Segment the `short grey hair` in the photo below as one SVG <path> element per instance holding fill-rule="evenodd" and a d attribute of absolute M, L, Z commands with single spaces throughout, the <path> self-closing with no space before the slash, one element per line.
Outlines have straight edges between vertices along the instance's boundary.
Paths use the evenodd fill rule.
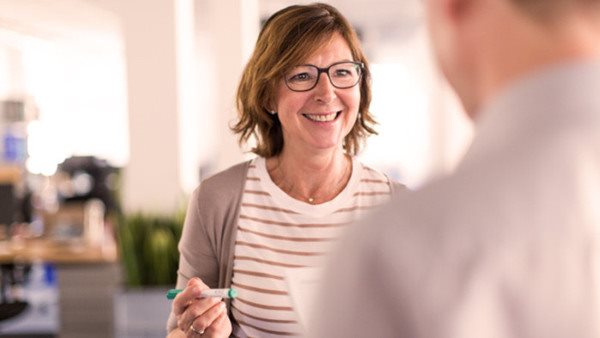
<path fill-rule="evenodd" d="M 600 0 L 510 0 L 514 5 L 535 19 L 550 20 L 560 17 L 561 14 L 578 8 L 583 9 L 587 11 L 592 10 L 600 13 Z"/>

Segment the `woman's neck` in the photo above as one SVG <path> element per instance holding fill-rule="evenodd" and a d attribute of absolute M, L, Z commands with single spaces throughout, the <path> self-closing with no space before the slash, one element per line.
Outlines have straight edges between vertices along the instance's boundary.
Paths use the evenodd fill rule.
<path fill-rule="evenodd" d="M 277 156 L 267 159 L 267 170 L 273 182 L 281 189 L 293 198 L 313 204 L 320 204 L 331 200 L 337 196 L 344 188 L 349 180 L 352 172 L 352 162 L 349 156 L 340 151 L 340 152 L 319 156 L 312 156 L 308 158 L 297 156 L 284 152 Z"/>

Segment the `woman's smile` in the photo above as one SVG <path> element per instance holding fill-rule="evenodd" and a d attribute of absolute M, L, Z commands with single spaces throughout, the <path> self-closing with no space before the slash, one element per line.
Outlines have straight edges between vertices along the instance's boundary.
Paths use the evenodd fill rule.
<path fill-rule="evenodd" d="M 333 122 L 334 121 L 341 115 L 342 111 L 341 110 L 336 112 L 312 113 L 306 113 L 302 114 L 305 118 L 312 122 L 321 123 Z"/>

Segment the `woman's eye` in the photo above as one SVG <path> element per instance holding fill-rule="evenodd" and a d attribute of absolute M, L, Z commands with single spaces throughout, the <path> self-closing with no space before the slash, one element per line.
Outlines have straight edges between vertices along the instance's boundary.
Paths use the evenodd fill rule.
<path fill-rule="evenodd" d="M 334 75 L 337 77 L 344 77 L 349 76 L 353 73 L 349 70 L 345 69 L 339 69 L 337 70 L 336 70 Z"/>
<path fill-rule="evenodd" d="M 309 73 L 297 73 L 299 74 L 292 75 L 289 79 L 289 81 L 294 82 L 298 82 L 309 81 L 313 78 L 312 77 Z"/>

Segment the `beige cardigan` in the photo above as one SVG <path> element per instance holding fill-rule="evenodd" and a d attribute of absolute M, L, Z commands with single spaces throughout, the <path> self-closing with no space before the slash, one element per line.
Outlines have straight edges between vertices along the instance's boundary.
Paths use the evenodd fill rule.
<path fill-rule="evenodd" d="M 240 203 L 250 161 L 235 165 L 202 181 L 201 185 L 195 190 L 190 201 L 188 208 L 181 238 L 178 246 L 180 257 L 177 284 L 177 288 L 184 288 L 191 277 L 198 277 L 211 288 L 226 288 L 230 286 L 233 273 L 233 259 L 236 235 L 236 226 L 240 209 Z M 392 196 L 405 189 L 401 184 L 391 181 Z M 170 333 L 176 326 L 175 316 L 171 313 L 166 327 Z"/>

